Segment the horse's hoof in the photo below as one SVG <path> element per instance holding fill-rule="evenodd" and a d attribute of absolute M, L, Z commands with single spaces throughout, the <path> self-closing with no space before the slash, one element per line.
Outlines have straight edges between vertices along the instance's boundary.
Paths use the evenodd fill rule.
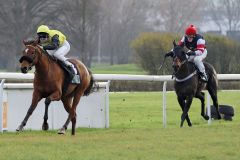
<path fill-rule="evenodd" d="M 61 134 L 62 135 L 66 133 L 66 130 L 64 128 L 60 128 L 62 129 L 59 129 L 58 134 Z"/>
<path fill-rule="evenodd" d="M 181 129 L 183 126 L 183 122 L 181 122 L 180 127 Z"/>
<path fill-rule="evenodd" d="M 209 120 L 209 116 L 207 115 L 205 115 L 204 118 L 205 120 Z"/>
<path fill-rule="evenodd" d="M 188 124 L 189 127 L 192 127 L 192 124 Z"/>
<path fill-rule="evenodd" d="M 49 129 L 49 127 L 48 123 L 43 123 L 42 127 L 42 131 L 43 130 L 45 131 Z"/>
<path fill-rule="evenodd" d="M 16 130 L 18 132 L 23 131 L 23 126 L 20 125 Z"/>

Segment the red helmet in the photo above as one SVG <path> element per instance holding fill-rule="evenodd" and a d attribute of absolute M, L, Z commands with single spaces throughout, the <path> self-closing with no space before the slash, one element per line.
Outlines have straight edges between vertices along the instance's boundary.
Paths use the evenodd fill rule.
<path fill-rule="evenodd" d="M 191 24 L 190 27 L 189 25 L 185 31 L 185 34 L 188 35 L 195 35 L 197 32 L 197 30 L 195 26 Z"/>

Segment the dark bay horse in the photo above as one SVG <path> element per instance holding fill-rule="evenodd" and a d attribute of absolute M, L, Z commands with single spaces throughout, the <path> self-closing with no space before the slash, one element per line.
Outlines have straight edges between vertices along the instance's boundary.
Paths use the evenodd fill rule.
<path fill-rule="evenodd" d="M 42 125 L 43 130 L 48 130 L 48 124 L 47 122 L 48 118 L 48 108 L 51 101 L 57 101 L 61 100 L 63 104 L 65 109 L 69 114 L 69 115 L 65 123 L 58 133 L 60 134 L 64 134 L 70 121 L 72 122 L 72 135 L 76 134 L 75 133 L 76 121 L 76 108 L 82 96 L 90 94 L 92 87 L 93 89 L 94 82 L 93 77 L 90 71 L 83 63 L 76 59 L 69 59 L 75 65 L 77 69 L 80 74 L 80 84 L 69 84 L 64 92 L 63 91 L 64 82 L 66 75 L 57 62 L 50 57 L 36 42 L 29 44 L 24 41 L 25 47 L 23 52 L 23 56 L 19 59 L 22 73 L 26 73 L 31 70 L 32 66 L 35 66 L 35 74 L 33 83 L 34 87 L 33 91 L 32 102 L 24 119 L 20 125 L 17 129 L 17 131 L 21 131 L 26 124 L 30 116 L 35 109 L 38 103 L 42 98 L 46 98 L 45 101 L 45 110 L 43 126 Z"/>
<path fill-rule="evenodd" d="M 175 92 L 176 92 L 179 105 L 180 105 L 183 112 L 181 116 L 181 122 L 180 127 L 182 127 L 185 119 L 187 120 L 188 126 L 192 126 L 192 124 L 188 115 L 188 112 L 192 103 L 193 98 L 195 97 L 201 100 L 201 114 L 204 119 L 207 120 L 209 119 L 209 116 L 205 114 L 205 99 L 204 92 L 202 92 L 202 91 L 205 87 L 208 91 L 212 99 L 213 103 L 216 108 L 218 119 L 221 119 L 218 109 L 217 86 L 218 80 L 217 82 L 217 77 L 216 72 L 212 65 L 208 63 L 204 62 L 204 67 L 205 65 L 206 72 L 209 78 L 207 82 L 205 83 L 200 80 L 197 69 L 194 64 L 194 63 L 188 61 L 186 54 L 183 47 L 176 45 L 175 40 L 173 43 L 174 47 L 173 52 L 173 64 L 175 80 L 174 83 Z"/>

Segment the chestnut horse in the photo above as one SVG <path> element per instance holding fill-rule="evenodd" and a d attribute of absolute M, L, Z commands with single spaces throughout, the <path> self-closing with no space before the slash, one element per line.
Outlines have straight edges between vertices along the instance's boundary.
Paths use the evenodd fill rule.
<path fill-rule="evenodd" d="M 72 135 L 76 134 L 75 133 L 76 121 L 76 108 L 82 96 L 90 94 L 93 87 L 94 83 L 93 77 L 90 71 L 83 63 L 76 59 L 69 59 L 75 66 L 80 74 L 80 84 L 68 84 L 65 91 L 63 90 L 64 82 L 67 75 L 64 71 L 55 60 L 51 57 L 35 42 L 29 44 L 26 42 L 24 42 L 25 48 L 23 52 L 23 56 L 19 59 L 22 73 L 26 73 L 31 70 L 32 66 L 35 66 L 35 74 L 33 83 L 34 87 L 33 91 L 32 102 L 23 121 L 17 129 L 17 131 L 22 131 L 28 120 L 31 115 L 35 109 L 38 103 L 42 98 L 46 98 L 45 101 L 45 109 L 44 120 L 42 128 L 44 130 L 48 130 L 48 122 L 47 124 L 48 116 L 48 107 L 51 101 L 57 101 L 61 100 L 63 104 L 65 109 L 69 114 L 67 119 L 65 123 L 62 128 L 57 132 L 60 134 L 64 134 L 70 121 L 72 122 Z"/>
<path fill-rule="evenodd" d="M 197 72 L 198 72 L 194 64 L 194 63 L 188 61 L 186 54 L 183 47 L 176 45 L 175 40 L 173 43 L 174 47 L 172 53 L 173 51 L 173 67 L 175 72 L 174 74 L 175 78 L 174 85 L 175 90 L 179 104 L 183 112 L 181 116 L 181 122 L 180 127 L 182 127 L 185 119 L 187 120 L 188 126 L 192 126 L 192 124 L 188 115 L 188 112 L 192 103 L 193 98 L 195 97 L 201 100 L 201 114 L 204 119 L 207 120 L 209 119 L 209 116 L 205 114 L 205 101 L 204 92 L 201 91 L 205 88 L 206 88 L 211 96 L 212 100 L 217 112 L 218 119 L 221 119 L 218 108 L 217 87 L 217 82 L 218 84 L 216 72 L 212 65 L 208 63 L 204 62 L 204 67 L 205 65 L 206 72 L 209 78 L 207 82 L 205 83 L 201 81 Z"/>

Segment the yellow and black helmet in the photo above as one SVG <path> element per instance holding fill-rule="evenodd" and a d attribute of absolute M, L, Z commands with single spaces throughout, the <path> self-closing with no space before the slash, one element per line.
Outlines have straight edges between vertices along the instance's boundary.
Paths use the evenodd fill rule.
<path fill-rule="evenodd" d="M 44 25 L 42 25 L 38 27 L 37 32 L 38 33 L 49 33 L 50 30 L 48 26 Z"/>

